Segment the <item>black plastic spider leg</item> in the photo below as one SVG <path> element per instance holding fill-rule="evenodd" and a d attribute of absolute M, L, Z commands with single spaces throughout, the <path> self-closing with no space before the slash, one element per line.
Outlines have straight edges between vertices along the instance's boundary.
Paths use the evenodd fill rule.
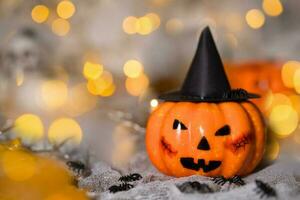
<path fill-rule="evenodd" d="M 237 175 L 233 176 L 230 180 L 230 182 L 235 184 L 239 186 L 241 186 L 245 185 L 245 183 L 241 177 Z"/>
<path fill-rule="evenodd" d="M 214 183 L 222 186 L 229 180 L 226 179 L 222 176 L 217 176 L 219 177 L 214 177 L 213 180 Z"/>

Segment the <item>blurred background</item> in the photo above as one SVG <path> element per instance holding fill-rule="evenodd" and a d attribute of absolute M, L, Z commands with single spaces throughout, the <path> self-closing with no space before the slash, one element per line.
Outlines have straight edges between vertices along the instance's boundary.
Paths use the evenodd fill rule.
<path fill-rule="evenodd" d="M 42 147 L 52 144 L 58 144 L 67 139 L 69 148 L 87 148 L 92 151 L 97 160 L 105 160 L 117 167 L 121 167 L 127 164 L 134 153 L 142 149 L 144 144 L 143 135 L 148 115 L 160 103 L 156 98 L 160 93 L 180 87 L 182 81 L 193 57 L 201 30 L 208 25 L 211 29 L 224 62 L 229 79 L 234 88 L 243 88 L 262 95 L 262 99 L 255 102 L 262 111 L 268 125 L 269 136 L 266 154 L 266 160 L 271 161 L 289 154 L 291 159 L 299 159 L 300 134 L 299 127 L 300 105 L 300 62 L 299 64 L 300 38 L 299 14 L 300 0 L 255 0 L 247 1 L 229 0 L 225 1 L 209 0 L 78 0 L 0 0 L 0 95 L 1 125 L 4 129 L 10 123 L 15 125 L 9 134 L 2 135 L 3 139 L 21 137 L 25 144 Z"/>

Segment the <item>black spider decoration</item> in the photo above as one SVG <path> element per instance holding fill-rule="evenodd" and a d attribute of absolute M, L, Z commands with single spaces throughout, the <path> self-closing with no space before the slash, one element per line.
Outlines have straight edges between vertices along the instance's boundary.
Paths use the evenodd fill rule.
<path fill-rule="evenodd" d="M 276 197 L 277 195 L 276 191 L 268 184 L 263 182 L 264 181 L 256 180 L 255 181 L 256 185 L 255 192 L 260 195 L 260 198 L 268 197 L 266 198 L 272 197 Z"/>
<path fill-rule="evenodd" d="M 239 186 L 245 185 L 245 183 L 240 176 L 236 175 L 236 176 L 231 177 L 233 178 L 226 178 L 222 176 L 215 177 L 213 178 L 213 182 L 217 184 L 222 186 L 227 182 L 229 182 L 229 184 L 233 184 L 232 183 Z"/>
<path fill-rule="evenodd" d="M 133 174 L 126 175 L 119 178 L 119 181 L 126 182 L 131 182 L 136 181 L 142 179 L 142 176 L 141 175 L 137 173 L 133 173 Z"/>
<path fill-rule="evenodd" d="M 126 183 L 123 183 L 119 185 L 114 185 L 110 187 L 109 188 L 109 192 L 112 193 L 116 193 L 122 191 L 127 191 L 133 188 L 134 186 L 134 185 Z"/>
<path fill-rule="evenodd" d="M 67 163 L 66 163 L 69 168 L 75 175 L 76 176 L 80 177 L 81 176 L 86 176 L 90 174 L 90 170 L 85 166 L 85 164 L 80 161 L 67 161 Z"/>
<path fill-rule="evenodd" d="M 177 186 L 177 187 L 181 192 L 186 193 L 192 193 L 196 192 L 203 193 L 212 193 L 213 191 L 207 184 L 196 182 L 198 181 L 192 181 L 194 182 L 187 181 L 189 182 L 186 182 L 182 184 Z"/>

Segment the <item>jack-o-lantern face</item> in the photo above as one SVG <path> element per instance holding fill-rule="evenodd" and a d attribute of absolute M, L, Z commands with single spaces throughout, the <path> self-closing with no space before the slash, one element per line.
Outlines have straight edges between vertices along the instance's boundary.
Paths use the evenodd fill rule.
<path fill-rule="evenodd" d="M 254 169 L 261 159 L 263 154 L 265 138 L 263 121 L 259 112 L 255 106 L 247 101 L 245 102 L 203 103 L 179 102 L 166 102 L 161 104 L 151 115 L 148 122 L 146 136 L 146 143 L 147 151 L 152 162 L 159 170 L 168 175 L 177 176 L 186 176 L 196 174 L 208 176 L 215 176 L 222 175 L 226 177 L 230 177 L 234 175 L 244 175 L 249 173 Z"/>

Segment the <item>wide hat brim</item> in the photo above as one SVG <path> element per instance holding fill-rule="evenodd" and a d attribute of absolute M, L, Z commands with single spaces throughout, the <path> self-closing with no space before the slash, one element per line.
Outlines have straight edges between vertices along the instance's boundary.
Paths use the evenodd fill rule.
<path fill-rule="evenodd" d="M 260 98 L 260 96 L 256 94 L 247 92 L 246 90 L 242 89 L 235 89 L 223 93 L 221 96 L 218 95 L 210 97 L 209 96 L 201 97 L 203 96 L 191 95 L 183 94 L 182 91 L 177 91 L 164 94 L 159 96 L 159 99 L 166 101 L 177 102 L 228 102 L 232 101 L 236 102 L 247 101 L 248 99 L 259 98 Z"/>

